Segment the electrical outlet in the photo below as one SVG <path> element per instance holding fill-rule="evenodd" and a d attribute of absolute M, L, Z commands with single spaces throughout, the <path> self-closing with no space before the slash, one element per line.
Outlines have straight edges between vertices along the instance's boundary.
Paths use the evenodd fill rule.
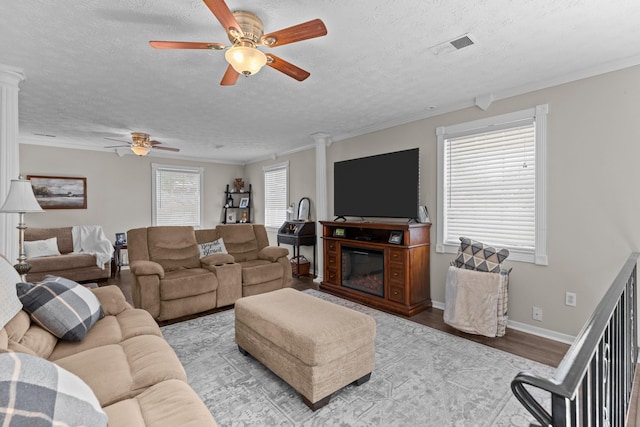
<path fill-rule="evenodd" d="M 542 308 L 533 306 L 535 307 L 532 308 L 532 316 L 533 320 L 540 321 L 542 321 L 543 311 L 542 313 Z"/>
<path fill-rule="evenodd" d="M 565 305 L 574 307 L 576 306 L 577 298 L 575 293 L 570 292 L 566 292 L 565 299 Z"/>

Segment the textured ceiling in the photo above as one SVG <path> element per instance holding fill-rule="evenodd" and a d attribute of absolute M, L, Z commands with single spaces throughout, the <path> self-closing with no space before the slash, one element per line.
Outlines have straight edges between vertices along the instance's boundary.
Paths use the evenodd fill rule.
<path fill-rule="evenodd" d="M 231 10 L 249 10 L 263 19 L 266 33 L 316 18 L 324 20 L 329 35 L 272 49 L 274 54 L 312 73 L 308 79 L 300 83 L 268 67 L 252 77 L 241 77 L 235 87 L 218 86 L 227 65 L 222 51 L 176 51 L 151 49 L 148 40 L 229 42 L 220 24 L 201 0 L 128 0 L 63 2 L 46 0 L 0 0 L 0 63 L 22 69 L 27 79 L 20 84 L 20 142 L 97 150 L 113 143 L 104 137 L 127 140 L 131 131 L 148 132 L 153 138 L 182 151 L 176 155 L 164 151 L 162 155 L 204 160 L 243 163 L 270 157 L 310 145 L 313 133 L 324 132 L 336 140 L 473 105 L 477 96 L 502 97 L 640 63 L 640 0 L 521 0 L 356 0 L 270 1 L 226 0 Z M 436 54 L 430 48 L 468 33 L 477 44 L 458 51 Z"/>

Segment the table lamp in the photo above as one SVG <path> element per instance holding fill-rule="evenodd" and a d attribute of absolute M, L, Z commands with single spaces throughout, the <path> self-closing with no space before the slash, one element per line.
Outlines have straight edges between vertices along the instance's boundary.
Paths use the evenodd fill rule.
<path fill-rule="evenodd" d="M 13 266 L 20 275 L 22 280 L 25 281 L 27 273 L 31 269 L 31 265 L 26 260 L 24 249 L 24 230 L 27 228 L 24 222 L 24 214 L 28 212 L 42 212 L 43 210 L 38 203 L 33 192 L 31 184 L 29 180 L 17 179 L 19 180 L 11 180 L 9 191 L 6 199 L 0 210 L 0 212 L 7 213 L 19 213 L 19 222 L 17 227 L 19 231 L 19 253 L 18 264 Z"/>

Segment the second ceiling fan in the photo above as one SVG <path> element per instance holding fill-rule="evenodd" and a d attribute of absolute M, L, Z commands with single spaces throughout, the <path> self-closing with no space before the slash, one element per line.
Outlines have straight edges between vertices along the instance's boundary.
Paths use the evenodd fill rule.
<path fill-rule="evenodd" d="M 247 76 L 257 73 L 263 66 L 267 65 L 301 82 L 309 77 L 310 73 L 270 53 L 263 53 L 257 46 L 275 47 L 326 35 L 327 31 L 323 21 L 316 19 L 264 35 L 262 20 L 253 13 L 244 11 L 231 11 L 223 0 L 203 0 L 207 6 L 219 21 L 227 33 L 229 40 L 234 44 L 225 52 L 225 58 L 229 64 L 220 84 L 226 86 L 235 84 L 240 74 Z M 222 50 L 227 47 L 222 43 L 204 42 L 150 41 L 150 45 L 157 49 L 197 49 Z"/>

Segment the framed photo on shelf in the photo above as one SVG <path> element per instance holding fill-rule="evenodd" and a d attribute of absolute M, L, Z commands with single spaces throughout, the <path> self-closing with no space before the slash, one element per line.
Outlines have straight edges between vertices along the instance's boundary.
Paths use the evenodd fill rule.
<path fill-rule="evenodd" d="M 114 234 L 116 235 L 115 245 L 126 245 L 126 234 L 124 233 L 118 233 Z"/>
<path fill-rule="evenodd" d="M 26 180 L 30 180 L 36 200 L 43 209 L 87 209 L 86 178 L 80 177 L 66 177 L 46 176 L 28 175 Z"/>
<path fill-rule="evenodd" d="M 333 233 L 333 237 L 339 237 L 344 238 L 346 234 L 344 228 L 336 228 Z"/>
<path fill-rule="evenodd" d="M 402 244 L 403 233 L 400 231 L 391 231 L 390 234 L 388 242 L 394 244 Z"/>
<path fill-rule="evenodd" d="M 232 224 L 236 223 L 236 213 L 234 212 L 227 212 L 226 217 L 226 222 L 227 224 L 231 223 Z"/>
<path fill-rule="evenodd" d="M 242 197 L 239 204 L 239 208 L 247 208 L 249 204 L 249 198 L 247 197 Z"/>

